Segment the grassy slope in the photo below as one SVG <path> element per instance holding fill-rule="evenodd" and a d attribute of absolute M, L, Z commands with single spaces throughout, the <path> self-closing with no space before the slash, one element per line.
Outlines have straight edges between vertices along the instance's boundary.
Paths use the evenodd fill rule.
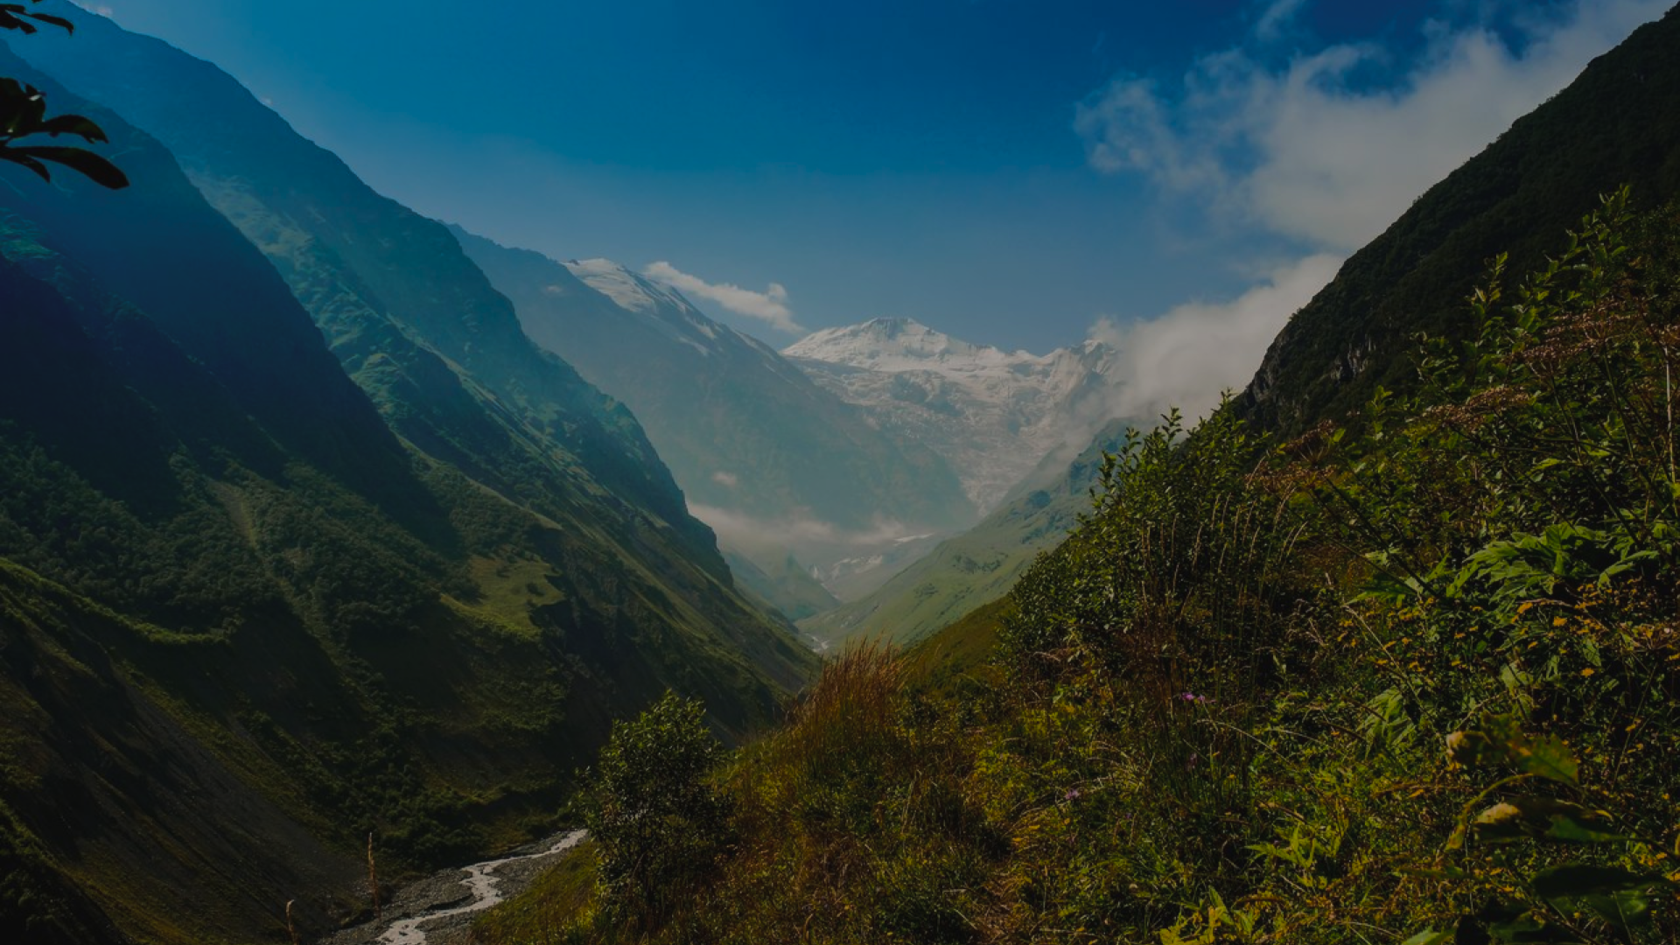
<path fill-rule="evenodd" d="M 37 860 L 67 881 L 55 922 L 76 940 L 110 940 L 112 925 L 145 941 L 244 942 L 259 930 L 273 931 L 287 890 L 316 893 L 301 902 L 300 922 L 319 926 L 337 904 L 317 897 L 327 889 L 348 892 L 357 873 L 356 858 L 322 844 L 312 831 L 324 827 L 301 793 L 306 781 L 217 717 L 242 695 L 210 683 L 182 693 L 182 677 L 237 675 L 246 645 L 215 636 L 178 634 L 131 622 L 18 566 L 0 560 L 0 621 L 5 627 L 7 673 L 0 680 L 0 737 L 9 748 L 0 793 L 14 830 L 38 849 Z M 180 889 L 199 889 L 193 910 L 179 910 Z"/>

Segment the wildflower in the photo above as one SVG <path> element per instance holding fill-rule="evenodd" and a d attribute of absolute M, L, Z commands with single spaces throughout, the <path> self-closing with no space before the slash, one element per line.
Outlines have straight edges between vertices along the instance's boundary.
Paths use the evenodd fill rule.
<path fill-rule="evenodd" d="M 1067 791 L 1064 796 L 1064 800 L 1070 802 L 1076 800 L 1081 796 L 1081 792 L 1076 787 Z"/>

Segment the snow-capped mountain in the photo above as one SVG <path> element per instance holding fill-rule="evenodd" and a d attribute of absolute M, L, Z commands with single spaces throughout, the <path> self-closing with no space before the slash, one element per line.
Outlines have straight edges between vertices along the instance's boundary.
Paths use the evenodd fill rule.
<path fill-rule="evenodd" d="M 611 300 L 617 307 L 668 340 L 683 345 L 704 357 L 748 356 L 773 371 L 783 371 L 785 364 L 768 345 L 712 320 L 700 312 L 675 289 L 645 278 L 609 259 L 569 260 L 560 264 L 585 285 Z M 565 294 L 562 286 L 544 286 L 549 296 L 561 296 Z"/>
<path fill-rule="evenodd" d="M 945 533 L 971 525 L 978 517 L 947 461 L 934 450 L 878 426 L 864 411 L 843 402 L 767 345 L 707 317 L 677 291 L 607 260 L 558 262 L 535 252 L 506 248 L 456 228 L 456 238 L 497 289 L 512 300 L 524 330 L 534 341 L 570 362 L 588 380 L 629 406 L 681 487 L 692 512 L 716 531 L 723 542 L 769 569 L 781 567 L 790 551 L 808 565 L 826 568 L 839 561 L 880 553 L 906 534 Z M 859 594 L 891 575 L 881 574 Z"/>
<path fill-rule="evenodd" d="M 881 426 L 927 446 L 946 458 L 956 471 L 966 494 L 983 512 L 995 508 L 1012 487 L 1054 450 L 1082 446 L 1108 417 L 1116 388 L 1114 348 L 1093 340 L 1041 356 L 963 342 L 909 319 L 876 319 L 863 324 L 819 331 L 784 349 L 783 354 L 839 398 L 866 411 Z"/>

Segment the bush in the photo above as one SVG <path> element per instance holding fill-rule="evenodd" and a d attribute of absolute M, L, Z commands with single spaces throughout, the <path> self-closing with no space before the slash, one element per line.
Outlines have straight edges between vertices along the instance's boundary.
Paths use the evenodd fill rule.
<path fill-rule="evenodd" d="M 646 926 L 658 926 L 669 913 L 669 905 L 705 874 L 724 848 L 729 806 L 706 780 L 722 753 L 720 743 L 706 726 L 704 708 L 698 700 L 685 700 L 670 692 L 635 720 L 617 723 L 595 769 L 590 773 L 586 820 L 597 846 L 599 884 L 605 913 Z"/>

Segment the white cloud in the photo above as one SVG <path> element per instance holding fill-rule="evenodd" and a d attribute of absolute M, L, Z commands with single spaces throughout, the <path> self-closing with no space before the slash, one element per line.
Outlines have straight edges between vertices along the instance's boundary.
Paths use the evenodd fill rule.
<path fill-rule="evenodd" d="M 712 284 L 677 269 L 666 261 L 658 261 L 646 267 L 642 272 L 646 277 L 671 286 L 687 294 L 709 300 L 737 314 L 763 321 L 775 329 L 792 334 L 802 334 L 806 331 L 795 321 L 788 303 L 788 293 L 782 285 L 772 282 L 764 292 L 757 292 L 726 283 Z"/>
<path fill-rule="evenodd" d="M 712 481 L 727 488 L 733 489 L 739 486 L 739 477 L 735 474 L 725 471 L 716 471 L 710 477 Z"/>
<path fill-rule="evenodd" d="M 1122 380 L 1111 414 L 1146 423 L 1176 405 L 1190 421 L 1202 418 L 1218 403 L 1223 390 L 1239 390 L 1250 380 L 1266 347 L 1289 318 L 1333 278 L 1342 261 L 1338 256 L 1323 253 L 1277 269 L 1267 281 L 1224 303 L 1191 302 L 1179 305 L 1156 319 L 1121 325 L 1105 318 L 1093 327 L 1090 335 L 1119 349 L 1119 376 Z"/>
<path fill-rule="evenodd" d="M 1566 86 L 1596 56 L 1616 45 L 1640 24 L 1659 17 L 1673 0 L 1580 0 L 1570 16 L 1560 19 L 1529 18 L 1518 25 L 1525 38 L 1520 55 L 1483 26 L 1429 25 L 1427 51 L 1396 86 L 1364 89 L 1350 80 L 1357 69 L 1382 61 L 1382 48 L 1344 43 L 1298 54 L 1285 65 L 1269 66 L 1258 59 L 1254 44 L 1272 41 L 1300 7 L 1298 0 L 1274 0 L 1260 17 L 1247 44 L 1200 58 L 1178 82 L 1169 85 L 1136 76 L 1119 76 L 1087 98 L 1077 110 L 1076 128 L 1086 141 L 1089 163 L 1101 172 L 1140 172 L 1170 190 L 1191 194 L 1218 217 L 1241 220 L 1327 249 L 1346 252 L 1379 234 L 1428 188 L 1496 138 L 1511 122 Z"/>
<path fill-rule="evenodd" d="M 739 511 L 692 503 L 689 507 L 691 514 L 712 528 L 725 543 L 748 550 L 766 546 L 789 548 L 824 546 L 835 548 L 874 548 L 915 536 L 915 532 L 895 520 L 879 518 L 868 529 L 848 529 L 809 516 L 791 515 L 770 519 L 758 518 Z"/>
<path fill-rule="evenodd" d="M 1306 0 L 1273 0 L 1262 13 L 1255 25 L 1253 31 L 1255 38 L 1263 42 L 1270 42 L 1279 39 L 1290 24 L 1305 5 Z"/>

